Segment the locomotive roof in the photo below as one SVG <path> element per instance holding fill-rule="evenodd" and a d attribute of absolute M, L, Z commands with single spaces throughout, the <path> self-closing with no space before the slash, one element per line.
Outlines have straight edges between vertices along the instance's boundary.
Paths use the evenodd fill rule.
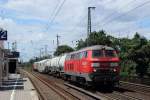
<path fill-rule="evenodd" d="M 89 50 L 99 50 L 103 49 L 108 50 L 114 50 L 114 48 L 103 45 L 96 45 L 94 46 L 86 47 L 80 50 L 72 52 L 70 54 L 84 51 Z"/>

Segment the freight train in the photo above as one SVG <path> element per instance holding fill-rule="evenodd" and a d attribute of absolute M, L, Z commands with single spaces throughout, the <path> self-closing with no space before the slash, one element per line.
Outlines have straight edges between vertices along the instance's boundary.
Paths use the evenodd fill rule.
<path fill-rule="evenodd" d="M 117 51 L 111 47 L 106 46 L 102 45 L 97 45 L 95 46 L 87 47 L 80 50 L 58 56 L 53 58 L 40 61 L 33 64 L 33 69 L 42 73 L 49 73 L 55 76 L 60 77 L 67 81 L 73 81 L 77 82 L 81 84 L 90 85 L 98 85 L 103 84 L 108 86 L 112 86 L 112 87 L 119 83 L 119 77 L 120 69 L 119 62 L 120 60 L 118 56 L 117 55 Z"/>

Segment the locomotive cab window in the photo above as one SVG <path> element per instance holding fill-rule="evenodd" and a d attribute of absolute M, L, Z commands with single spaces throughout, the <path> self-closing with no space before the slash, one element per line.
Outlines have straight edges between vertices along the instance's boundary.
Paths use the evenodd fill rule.
<path fill-rule="evenodd" d="M 105 50 L 105 56 L 108 57 L 116 57 L 116 54 L 114 50 Z"/>
<path fill-rule="evenodd" d="M 93 50 L 92 52 L 92 56 L 93 58 L 102 57 L 103 55 L 103 51 L 101 50 Z"/>

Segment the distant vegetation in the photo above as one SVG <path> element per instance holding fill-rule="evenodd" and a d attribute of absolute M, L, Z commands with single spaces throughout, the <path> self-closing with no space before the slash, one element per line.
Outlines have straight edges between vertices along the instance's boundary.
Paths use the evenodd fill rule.
<path fill-rule="evenodd" d="M 60 45 L 62 46 L 58 46 L 58 47 L 54 53 L 54 56 L 58 56 L 62 54 L 74 51 L 75 50 L 71 47 L 66 45 Z"/>

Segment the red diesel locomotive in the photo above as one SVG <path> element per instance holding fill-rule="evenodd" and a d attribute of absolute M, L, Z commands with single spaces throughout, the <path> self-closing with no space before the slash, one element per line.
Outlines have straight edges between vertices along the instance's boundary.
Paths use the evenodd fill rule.
<path fill-rule="evenodd" d="M 119 75 L 120 69 L 119 62 L 120 60 L 118 56 L 117 55 L 117 51 L 111 47 L 101 45 L 97 45 L 95 46 L 87 47 L 78 51 L 73 52 L 68 54 L 65 61 L 64 70 L 64 79 L 69 80 L 76 81 L 82 84 L 91 85 L 99 85 L 101 84 L 106 85 L 113 86 L 117 83 L 119 83 Z"/>

